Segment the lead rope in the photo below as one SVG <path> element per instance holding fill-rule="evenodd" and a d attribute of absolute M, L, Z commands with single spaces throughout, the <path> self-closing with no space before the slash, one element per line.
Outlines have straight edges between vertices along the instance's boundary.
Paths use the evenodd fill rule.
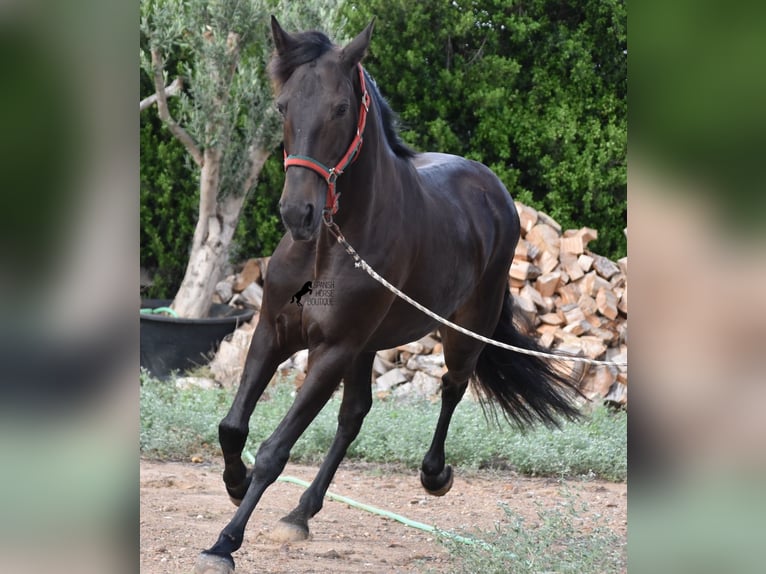
<path fill-rule="evenodd" d="M 393 293 L 433 319 L 459 332 L 485 343 L 514 352 L 542 358 L 550 358 L 599 365 L 626 367 L 628 362 L 606 361 L 555 353 L 548 353 L 522 348 L 497 341 L 473 332 L 450 321 L 436 314 L 401 291 L 376 272 L 356 251 L 347 241 L 337 225 L 332 219 L 331 215 L 325 214 L 323 220 L 329 231 L 344 248 L 347 253 L 353 258 L 355 268 L 361 268 L 376 281 Z"/>

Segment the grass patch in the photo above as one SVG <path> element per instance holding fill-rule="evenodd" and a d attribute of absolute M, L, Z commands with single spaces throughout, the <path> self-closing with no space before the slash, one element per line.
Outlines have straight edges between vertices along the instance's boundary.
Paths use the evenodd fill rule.
<path fill-rule="evenodd" d="M 478 404 L 465 399 L 456 410 L 446 443 L 447 460 L 451 464 L 466 468 L 512 468 L 524 474 L 546 476 L 591 476 L 616 481 L 625 480 L 627 472 L 626 412 L 614 413 L 600 407 L 579 423 L 563 422 L 561 429 L 553 430 L 538 426 L 525 432 L 518 431 L 503 423 L 488 422 Z M 233 398 L 233 390 L 178 389 L 170 382 L 157 381 L 143 374 L 141 378 L 141 418 L 140 447 L 143 455 L 156 458 L 180 460 L 201 452 L 216 456 L 219 452 L 216 426 L 226 413 Z M 423 401 L 406 402 L 376 401 L 357 439 L 349 449 L 347 459 L 378 463 L 397 463 L 417 469 L 430 443 L 438 416 L 439 405 Z M 266 396 L 259 402 L 251 419 L 247 450 L 255 455 L 260 443 L 272 433 L 287 411 L 294 397 L 294 388 L 288 381 L 268 388 Z M 292 449 L 291 461 L 312 464 L 320 462 L 327 452 L 335 434 L 340 397 L 337 392 Z"/>
<path fill-rule="evenodd" d="M 439 541 L 446 546 L 455 559 L 454 570 L 455 574 L 472 574 L 478 572 L 489 574 L 506 574 L 510 572 L 517 574 L 547 572 L 581 574 L 601 574 L 622 572 L 626 570 L 626 542 L 610 530 L 600 526 L 581 528 L 589 509 L 587 505 L 578 501 L 571 495 L 566 495 L 566 503 L 550 510 L 538 507 L 538 520 L 528 524 L 521 516 L 506 505 L 502 505 L 505 516 L 492 532 L 465 533 L 470 537 L 483 542 L 473 545 L 468 545 L 444 536 L 439 536 Z"/>

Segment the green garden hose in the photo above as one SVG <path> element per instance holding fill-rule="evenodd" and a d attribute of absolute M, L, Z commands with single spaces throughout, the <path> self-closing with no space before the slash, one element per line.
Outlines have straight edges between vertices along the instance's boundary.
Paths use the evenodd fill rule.
<path fill-rule="evenodd" d="M 467 545 L 479 546 L 488 550 L 494 550 L 493 546 L 484 541 L 463 536 L 439 529 L 431 525 L 415 521 L 395 513 L 358 502 L 350 498 L 327 491 L 325 497 L 348 505 L 352 507 L 394 520 L 410 527 L 436 534 Z M 290 483 L 302 486 L 306 488 L 310 486 L 310 483 L 291 476 L 280 476 L 277 480 L 281 482 Z M 509 558 L 516 558 L 516 556 L 508 552 Z"/>

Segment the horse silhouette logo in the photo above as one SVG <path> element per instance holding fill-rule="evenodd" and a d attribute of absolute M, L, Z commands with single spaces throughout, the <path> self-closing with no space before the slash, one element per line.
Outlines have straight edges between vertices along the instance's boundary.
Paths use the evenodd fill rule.
<path fill-rule="evenodd" d="M 292 297 L 290 303 L 294 302 L 300 307 L 302 307 L 301 299 L 304 295 L 312 293 L 312 281 L 307 281 L 300 290 L 295 293 Z"/>

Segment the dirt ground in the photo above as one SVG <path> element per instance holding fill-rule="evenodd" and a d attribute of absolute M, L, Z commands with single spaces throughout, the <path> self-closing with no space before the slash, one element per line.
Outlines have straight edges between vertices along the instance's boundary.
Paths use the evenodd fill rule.
<path fill-rule="evenodd" d="M 365 464 L 343 463 L 329 491 L 445 530 L 466 533 L 477 529 L 490 530 L 505 516 L 499 503 L 505 503 L 534 523 L 540 506 L 551 508 L 573 498 L 587 504 L 587 511 L 581 515 L 583 530 L 598 524 L 609 528 L 625 543 L 627 536 L 627 484 L 592 480 L 562 480 L 522 477 L 510 471 L 469 472 L 456 468 L 453 489 L 444 497 L 431 497 L 423 491 L 416 472 Z M 234 555 L 238 573 L 380 573 L 451 572 L 449 555 L 433 534 L 327 499 L 323 508 L 310 523 L 311 537 L 305 542 L 286 544 L 271 541 L 267 536 L 275 523 L 296 505 L 304 488 L 294 484 L 277 482 L 267 490 L 249 522 L 242 548 Z M 140 466 L 140 490 L 141 572 L 147 574 L 191 574 L 197 553 L 212 544 L 235 510 L 226 495 L 221 478 L 222 462 L 171 463 L 142 460 Z M 310 481 L 317 468 L 290 464 L 283 474 Z"/>

